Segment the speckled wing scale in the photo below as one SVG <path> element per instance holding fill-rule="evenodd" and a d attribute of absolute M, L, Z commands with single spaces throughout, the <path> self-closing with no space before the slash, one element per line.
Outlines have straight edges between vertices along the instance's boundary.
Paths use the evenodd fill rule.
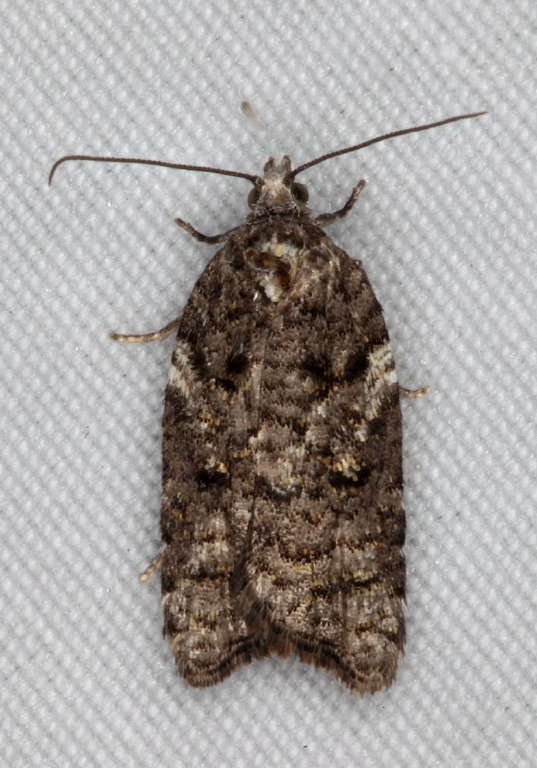
<path fill-rule="evenodd" d="M 112 335 L 124 341 L 148 341 L 164 338 L 177 327 L 177 338 L 166 393 L 163 423 L 163 488 L 161 525 L 164 547 L 161 555 L 164 626 L 180 673 L 192 686 L 203 687 L 220 682 L 240 665 L 273 653 L 298 655 L 302 660 L 331 670 L 355 693 L 374 692 L 393 683 L 405 638 L 404 611 L 405 585 L 401 410 L 394 361 L 381 309 L 362 267 L 329 239 L 321 227 L 349 213 L 365 183 L 361 181 L 342 210 L 313 218 L 306 206 L 306 189 L 293 180 L 297 174 L 319 161 L 437 123 L 391 134 L 324 156 L 292 171 L 288 155 L 278 164 L 269 159 L 262 178 L 230 172 L 254 183 L 250 214 L 244 224 L 221 236 L 205 237 L 181 220 L 177 222 L 200 241 L 225 243 L 201 275 L 180 318 L 159 332 L 139 337 Z M 74 159 L 107 160 L 76 155 Z"/>

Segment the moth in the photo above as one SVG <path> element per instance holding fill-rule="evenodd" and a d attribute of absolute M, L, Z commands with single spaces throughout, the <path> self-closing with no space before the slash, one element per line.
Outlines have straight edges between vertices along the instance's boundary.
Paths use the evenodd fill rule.
<path fill-rule="evenodd" d="M 342 209 L 312 217 L 306 188 L 295 177 L 320 162 L 388 139 L 484 114 L 477 112 L 390 133 L 323 156 L 293 169 L 288 154 L 278 163 L 269 158 L 262 177 L 214 168 L 138 159 L 66 156 L 52 167 L 49 183 L 59 164 L 70 160 L 139 163 L 241 177 L 253 184 L 248 200 L 251 210 L 244 223 L 222 234 L 207 237 L 179 218 L 175 222 L 201 243 L 223 244 L 197 282 L 180 317 L 158 332 L 138 336 L 111 334 L 114 339 L 129 342 L 159 341 L 178 331 L 166 390 L 163 426 L 162 550 L 144 576 L 161 566 L 164 625 L 180 674 L 194 687 L 216 685 L 241 665 L 273 654 L 292 655 L 331 671 L 354 693 L 375 692 L 393 683 L 405 640 L 405 516 L 403 502 L 401 393 L 419 395 L 399 387 L 389 337 L 380 307 L 361 264 L 335 245 L 323 229 L 351 212 L 366 181 L 359 181 Z"/>

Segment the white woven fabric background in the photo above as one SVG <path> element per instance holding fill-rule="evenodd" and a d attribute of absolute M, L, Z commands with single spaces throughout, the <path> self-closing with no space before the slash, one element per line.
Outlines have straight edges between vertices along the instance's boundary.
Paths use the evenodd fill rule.
<path fill-rule="evenodd" d="M 2 360 L 1 393 L 0 765 L 12 768 L 230 766 L 438 768 L 537 766 L 537 551 L 536 404 L 537 398 L 536 109 L 537 4 L 532 0 L 345 0 L 334 4 L 315 0 L 210 0 L 196 4 L 178 0 L 0 0 L 2 261 L 1 280 Z M 109 329 L 136 334 L 158 329 L 176 316 L 215 249 L 198 244 L 172 223 L 178 215 L 206 233 L 219 233 L 243 221 L 249 184 L 243 180 L 144 167 L 72 163 L 61 167 L 50 189 L 46 177 L 54 159 L 69 153 L 139 156 L 260 173 L 268 156 L 289 153 L 295 164 L 382 133 L 483 108 L 488 116 L 389 142 L 321 165 L 299 177 L 309 187 L 312 209 L 319 213 L 341 206 L 359 177 L 369 181 L 354 212 L 329 230 L 335 242 L 364 263 L 384 310 L 405 387 L 432 386 L 426 399 L 404 402 L 408 525 L 408 645 L 395 685 L 376 696 L 354 697 L 331 675 L 287 658 L 255 662 L 212 690 L 192 690 L 179 678 L 161 631 L 158 575 L 144 585 L 138 577 L 159 547 L 160 414 L 173 340 L 145 346 L 120 345 L 107 339 Z M 245 117 L 239 105 L 250 102 L 256 119 Z"/>

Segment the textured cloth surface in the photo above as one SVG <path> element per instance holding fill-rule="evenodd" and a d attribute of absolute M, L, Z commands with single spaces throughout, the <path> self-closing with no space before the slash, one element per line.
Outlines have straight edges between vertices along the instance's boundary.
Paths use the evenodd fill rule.
<path fill-rule="evenodd" d="M 0 658 L 1 672 L 0 766 L 36 766 L 234 766 L 502 767 L 537 766 L 537 534 L 536 530 L 537 270 L 535 235 L 537 5 L 534 0 L 377 0 L 308 2 L 142 0 L 1 0 L 2 244 L 1 505 Z M 106 337 L 110 329 L 136 334 L 158 329 L 177 316 L 214 249 L 197 243 L 172 223 L 177 215 L 211 235 L 243 221 L 250 185 L 239 179 L 127 165 L 65 164 L 49 189 L 45 181 L 53 160 L 70 153 L 136 156 L 260 173 L 268 156 L 289 153 L 294 165 L 385 132 L 484 108 L 488 116 L 388 142 L 323 164 L 301 176 L 316 214 L 341 206 L 359 177 L 369 181 L 354 212 L 328 230 L 335 242 L 363 262 L 383 305 L 404 387 L 432 386 L 427 398 L 404 402 L 408 584 L 408 644 L 395 685 L 376 696 L 354 697 L 333 677 L 290 658 L 255 662 L 212 690 L 192 690 L 179 678 L 161 631 L 158 576 L 143 585 L 138 577 L 159 547 L 160 417 L 172 340 L 145 346 L 119 345 Z M 253 116 L 239 107 L 247 99 Z"/>

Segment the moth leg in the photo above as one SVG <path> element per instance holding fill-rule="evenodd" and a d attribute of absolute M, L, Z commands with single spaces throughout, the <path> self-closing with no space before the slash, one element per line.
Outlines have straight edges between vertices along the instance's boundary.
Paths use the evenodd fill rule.
<path fill-rule="evenodd" d="M 349 198 L 345 204 L 340 210 L 330 213 L 321 214 L 313 219 L 320 226 L 326 226 L 333 223 L 337 220 L 345 217 L 351 210 L 355 204 L 362 190 L 366 184 L 366 180 L 361 180 L 353 190 Z"/>
<path fill-rule="evenodd" d="M 217 235 L 211 236 L 206 235 L 196 230 L 188 223 L 179 218 L 175 218 L 175 223 L 182 228 L 193 237 L 200 242 L 208 244 L 214 244 L 222 242 L 226 239 L 229 232 L 222 233 Z"/>
<path fill-rule="evenodd" d="M 149 343 L 153 341 L 162 341 L 169 337 L 179 326 L 181 316 L 179 316 L 163 328 L 156 332 L 139 335 L 125 335 L 114 332 L 109 332 L 109 337 L 113 340 L 129 343 Z"/>
<path fill-rule="evenodd" d="M 145 570 L 140 577 L 140 580 L 145 582 L 150 579 L 153 574 L 161 565 L 164 554 L 164 549 L 160 550 Z"/>
<path fill-rule="evenodd" d="M 430 386 L 425 386 L 421 388 L 414 390 L 408 389 L 399 385 L 399 390 L 400 394 L 408 398 L 417 398 L 421 397 L 430 391 Z"/>

